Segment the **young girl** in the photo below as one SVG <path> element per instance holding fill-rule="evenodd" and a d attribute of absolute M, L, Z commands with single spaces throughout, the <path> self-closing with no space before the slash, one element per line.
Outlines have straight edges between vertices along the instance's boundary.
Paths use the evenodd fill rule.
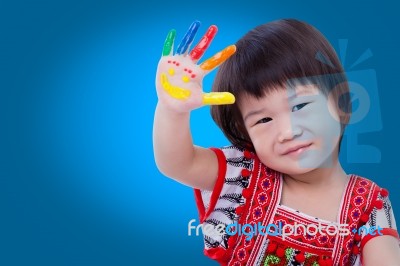
<path fill-rule="evenodd" d="M 339 148 L 344 129 L 350 118 L 351 104 L 349 90 L 344 71 L 333 49 L 321 33 L 308 24 L 295 20 L 280 20 L 256 27 L 239 40 L 235 46 L 230 46 L 201 64 L 197 64 L 216 33 L 216 27 L 212 25 L 196 46 L 189 53 L 189 47 L 200 24 L 194 22 L 178 47 L 177 54 L 173 54 L 174 29 L 168 34 L 157 70 L 156 85 L 159 100 L 155 114 L 153 139 L 156 163 L 162 173 L 182 183 L 195 188 L 195 196 L 203 228 L 207 225 L 215 227 L 222 225 L 226 230 L 215 231 L 203 230 L 206 255 L 224 265 L 400 265 L 399 238 L 387 191 L 368 179 L 352 174 L 346 174 L 338 159 Z M 193 145 L 189 125 L 190 111 L 207 104 L 211 106 L 212 117 L 233 145 L 228 147 L 207 149 Z M 202 80 L 205 74 L 221 64 L 211 93 L 202 93 Z"/>

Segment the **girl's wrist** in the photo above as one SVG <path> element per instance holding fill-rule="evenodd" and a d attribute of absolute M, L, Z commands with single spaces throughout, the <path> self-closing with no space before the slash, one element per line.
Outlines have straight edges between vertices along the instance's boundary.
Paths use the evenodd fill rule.
<path fill-rule="evenodd" d="M 157 109 L 163 113 L 168 115 L 171 116 L 180 117 L 184 117 L 190 115 L 190 111 L 181 111 L 176 110 L 165 104 L 159 101 L 157 104 Z"/>

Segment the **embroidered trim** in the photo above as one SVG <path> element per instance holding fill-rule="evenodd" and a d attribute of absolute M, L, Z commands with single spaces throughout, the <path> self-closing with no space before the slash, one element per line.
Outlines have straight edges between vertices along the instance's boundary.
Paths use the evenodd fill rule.
<path fill-rule="evenodd" d="M 212 192 L 210 201 L 207 210 L 205 210 L 205 208 L 201 194 L 201 192 L 199 189 L 195 189 L 195 198 L 197 207 L 199 211 L 199 218 L 201 223 L 205 222 L 204 221 L 210 214 L 214 209 L 223 186 L 226 173 L 226 161 L 225 156 L 221 150 L 213 148 L 210 150 L 214 151 L 217 157 L 218 161 L 218 176 L 216 182 L 216 183 Z"/>

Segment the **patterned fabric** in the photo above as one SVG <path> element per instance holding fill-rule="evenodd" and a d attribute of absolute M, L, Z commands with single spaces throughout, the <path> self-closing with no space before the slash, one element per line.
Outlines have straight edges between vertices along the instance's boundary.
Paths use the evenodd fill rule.
<path fill-rule="evenodd" d="M 208 226 L 216 227 L 221 224 L 225 227 L 229 225 L 231 230 L 229 234 L 224 231 L 217 234 L 213 231 L 207 232 L 203 231 L 205 247 L 204 254 L 224 265 L 310 265 L 314 266 L 337 265 L 361 265 L 361 249 L 371 237 L 366 233 L 371 227 L 379 225 L 383 229 L 381 233 L 392 235 L 398 238 L 394 217 L 387 191 L 378 187 L 375 183 L 367 179 L 354 175 L 350 175 L 342 200 L 338 221 L 334 223 L 313 217 L 279 204 L 282 190 L 282 175 L 268 168 L 262 164 L 254 153 L 231 146 L 220 149 L 213 149 L 217 156 L 219 163 L 219 175 L 213 191 L 205 191 L 195 190 L 196 201 L 203 227 Z M 295 225 L 296 233 L 284 237 L 275 232 L 276 228 L 281 228 L 285 225 Z M 347 234 L 342 234 L 340 224 L 346 224 Z M 320 226 L 323 230 L 319 230 L 316 225 Z M 246 228 L 239 227 L 246 224 Z"/>

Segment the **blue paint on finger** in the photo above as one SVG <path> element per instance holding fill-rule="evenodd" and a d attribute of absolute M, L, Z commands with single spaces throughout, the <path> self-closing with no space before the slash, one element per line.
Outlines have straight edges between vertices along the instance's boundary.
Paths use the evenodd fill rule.
<path fill-rule="evenodd" d="M 187 32 L 180 43 L 177 49 L 177 54 L 182 54 L 186 52 L 189 46 L 193 41 L 194 38 L 201 23 L 198 21 L 194 21 L 189 28 Z"/>

